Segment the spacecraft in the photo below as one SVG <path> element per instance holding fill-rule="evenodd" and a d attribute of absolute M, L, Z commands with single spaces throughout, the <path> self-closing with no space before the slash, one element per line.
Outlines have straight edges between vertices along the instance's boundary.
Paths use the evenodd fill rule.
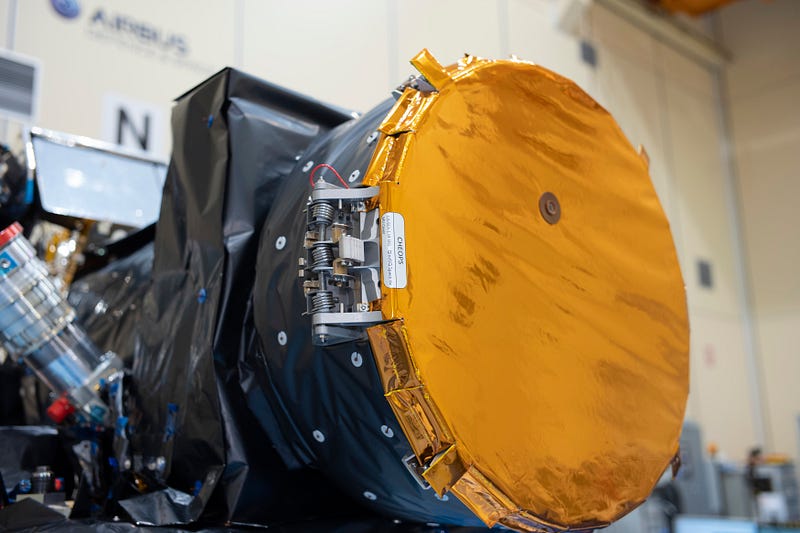
<path fill-rule="evenodd" d="M 115 462 L 140 492 L 116 497 L 134 522 L 160 525 L 201 521 L 210 514 L 227 523 L 265 524 L 288 516 L 326 515 L 314 500 L 351 501 L 389 518 L 412 522 L 474 526 L 483 525 L 538 532 L 589 531 L 613 523 L 644 501 L 666 469 L 677 467 L 678 443 L 688 390 L 689 331 L 684 287 L 668 223 L 648 174 L 647 154 L 633 147 L 609 113 L 569 79 L 521 59 L 489 60 L 467 55 L 446 68 L 424 49 L 410 61 L 418 72 L 372 110 L 358 116 L 227 68 L 179 98 L 173 114 L 173 152 L 153 244 L 133 254 L 153 259 L 147 287 L 137 307 L 130 398 L 110 422 L 125 444 Z M 79 320 L 90 316 L 119 289 L 103 281 L 120 266 L 115 263 L 75 281 L 71 294 Z M 106 372 L 100 349 L 93 348 L 79 383 L 52 386 L 68 394 Z M 111 308 L 106 323 L 85 330 L 97 345 L 107 345 Z M 4 342 L 12 340 L 10 312 L 2 311 Z M 1 303 L 8 309 L 19 304 L 16 292 Z M 54 301 L 62 323 L 70 310 Z"/>

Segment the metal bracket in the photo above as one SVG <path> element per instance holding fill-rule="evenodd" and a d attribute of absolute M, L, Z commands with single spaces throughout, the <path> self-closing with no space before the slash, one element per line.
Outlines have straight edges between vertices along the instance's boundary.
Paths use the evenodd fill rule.
<path fill-rule="evenodd" d="M 378 195 L 379 187 L 345 189 L 318 182 L 308 200 L 306 213 L 307 226 L 304 238 L 305 257 L 299 259 L 299 275 L 306 298 L 307 306 L 306 315 L 311 315 L 312 341 L 315 345 L 329 345 L 364 338 L 364 328 L 383 321 L 380 311 L 369 311 L 370 303 L 380 298 L 379 275 L 380 269 L 379 214 L 377 209 L 367 210 L 366 201 Z"/>

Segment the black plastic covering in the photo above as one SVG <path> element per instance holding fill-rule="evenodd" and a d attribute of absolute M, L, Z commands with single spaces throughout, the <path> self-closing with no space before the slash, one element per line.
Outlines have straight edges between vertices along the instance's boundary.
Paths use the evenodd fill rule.
<path fill-rule="evenodd" d="M 116 260 L 101 270 L 92 273 L 73 283 L 70 289 L 68 300 L 76 312 L 76 319 L 90 334 L 95 344 L 103 351 L 114 351 L 127 365 L 131 367 L 137 338 L 136 334 L 141 315 L 143 298 L 150 286 L 153 261 L 153 246 L 150 242 L 124 258 Z"/>
<path fill-rule="evenodd" d="M 121 533 L 134 531 L 146 533 L 174 533 L 188 530 L 165 527 L 144 527 L 122 522 L 108 522 L 89 520 L 69 520 L 43 505 L 32 500 L 27 500 L 6 509 L 0 509 L 0 531 L 50 532 L 69 533 Z M 477 533 L 483 529 L 467 528 L 444 529 L 439 526 L 402 523 L 389 519 L 376 517 L 366 517 L 353 520 L 331 519 L 297 522 L 270 527 L 269 531 L 280 533 L 441 533 L 447 531 L 462 533 Z M 237 529 L 229 527 L 214 527 L 190 530 L 199 533 L 211 533 L 237 531 Z M 253 529 L 241 529 L 240 531 L 253 531 Z"/>
<path fill-rule="evenodd" d="M 6 490 L 13 491 L 18 483 L 25 479 L 29 480 L 36 467 L 42 465 L 48 465 L 56 477 L 64 478 L 66 493 L 70 494 L 74 486 L 73 479 L 74 471 L 73 462 L 66 450 L 67 439 L 60 435 L 57 428 L 48 426 L 9 426 L 0 428 L 0 475 Z"/>
<path fill-rule="evenodd" d="M 302 316 L 306 309 L 306 301 L 297 273 L 298 258 L 306 255 L 303 247 L 306 224 L 305 207 L 310 192 L 309 171 L 319 163 L 329 164 L 347 178 L 357 169 L 360 177 L 348 185 L 359 186 L 377 143 L 372 135 L 394 104 L 390 98 L 359 119 L 343 125 L 317 140 L 307 151 L 285 183 L 264 227 L 258 254 L 254 299 L 256 325 L 261 338 L 260 351 L 249 354 L 248 360 L 253 367 L 279 421 L 280 434 L 270 433 L 271 441 L 292 452 L 283 457 L 321 470 L 353 498 L 389 516 L 415 521 L 479 526 L 483 523 L 451 494 L 439 499 L 432 489 L 423 489 L 402 461 L 413 453 L 386 399 L 367 339 L 325 347 L 314 347 L 311 342 L 310 318 Z M 332 184 L 339 183 L 330 171 L 323 169 L 315 175 Z M 275 244 L 280 235 L 286 238 L 287 246 L 277 251 Z M 287 334 L 287 342 L 282 346 L 278 340 L 279 331 Z"/>
<path fill-rule="evenodd" d="M 309 471 L 290 472 L 271 447 L 260 423 L 271 420 L 266 402 L 252 382 L 252 373 L 244 358 L 254 341 L 248 317 L 259 232 L 280 185 L 295 164 L 297 157 L 317 135 L 351 118 L 350 114 L 227 68 L 179 98 L 172 113 L 173 151 L 156 231 L 152 280 L 143 298 L 134 353 L 133 377 L 140 394 L 141 420 L 128 426 L 134 469 L 164 480 L 169 488 L 120 502 L 135 522 L 150 524 L 188 523 L 200 519 L 224 522 L 260 524 L 272 523 L 292 517 L 334 513 L 348 508 L 317 472 Z"/>

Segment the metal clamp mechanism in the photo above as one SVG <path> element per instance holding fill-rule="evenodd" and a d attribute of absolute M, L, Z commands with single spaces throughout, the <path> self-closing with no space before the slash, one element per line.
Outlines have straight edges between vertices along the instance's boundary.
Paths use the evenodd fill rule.
<path fill-rule="evenodd" d="M 363 336 L 362 328 L 382 322 L 381 311 L 370 311 L 370 303 L 380 298 L 379 276 L 380 272 L 379 221 L 378 209 L 366 210 L 366 201 L 378 195 L 379 187 L 341 189 L 319 181 L 312 192 L 307 205 L 307 229 L 304 242 L 306 256 L 299 259 L 299 272 L 307 302 L 307 313 L 312 319 L 312 340 L 315 345 L 329 345 L 358 339 Z"/>

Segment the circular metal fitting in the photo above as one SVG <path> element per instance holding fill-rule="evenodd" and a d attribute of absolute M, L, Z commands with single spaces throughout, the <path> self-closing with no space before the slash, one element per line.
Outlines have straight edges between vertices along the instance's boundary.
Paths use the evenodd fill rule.
<path fill-rule="evenodd" d="M 552 225 L 557 223 L 559 221 L 561 214 L 561 209 L 560 204 L 556 196 L 550 192 L 546 192 L 539 198 L 539 209 L 541 214 L 545 221 Z"/>
<path fill-rule="evenodd" d="M 281 250 L 285 247 L 286 243 L 286 237 L 284 236 L 279 236 L 276 240 L 275 245 L 276 249 Z"/>
<path fill-rule="evenodd" d="M 386 425 L 382 425 L 381 427 L 381 431 L 384 436 L 388 438 L 392 438 L 394 435 L 394 433 L 392 429 Z"/>
<path fill-rule="evenodd" d="M 321 443 L 325 441 L 325 436 L 322 432 L 318 430 L 314 430 L 312 434 L 315 440 Z"/>
<path fill-rule="evenodd" d="M 304 172 L 307 172 L 313 167 L 314 163 L 314 162 L 310 160 L 306 162 L 306 164 L 302 167 L 302 171 Z"/>
<path fill-rule="evenodd" d="M 358 367 L 362 366 L 363 362 L 363 358 L 361 354 L 358 352 L 353 352 L 351 355 L 351 362 L 353 366 Z"/>
<path fill-rule="evenodd" d="M 363 496 L 367 499 L 371 501 L 373 501 L 377 500 L 377 496 L 373 493 L 369 491 L 364 491 L 363 494 Z"/>
<path fill-rule="evenodd" d="M 348 180 L 348 181 L 352 183 L 353 182 L 360 176 L 360 172 L 359 170 L 355 170 L 349 175 Z"/>
<path fill-rule="evenodd" d="M 282 346 L 286 345 L 288 339 L 285 331 L 280 331 L 277 336 L 278 343 Z"/>

